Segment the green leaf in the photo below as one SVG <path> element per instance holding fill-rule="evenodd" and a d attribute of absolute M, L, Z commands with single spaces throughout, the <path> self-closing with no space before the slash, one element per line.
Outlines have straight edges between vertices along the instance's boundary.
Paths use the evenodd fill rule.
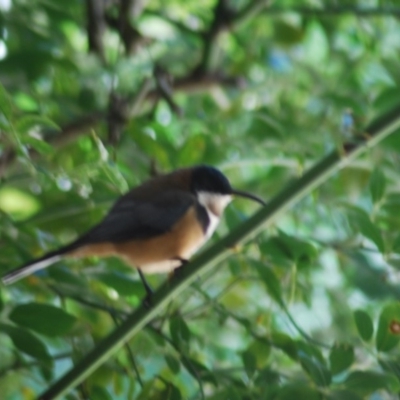
<path fill-rule="evenodd" d="M 381 169 L 377 168 L 375 168 L 372 173 L 370 177 L 370 179 L 369 186 L 372 199 L 374 203 L 376 203 L 380 201 L 383 197 L 385 193 L 386 184 L 385 177 Z"/>
<path fill-rule="evenodd" d="M 96 385 L 97 386 L 92 387 L 90 391 L 90 396 L 91 400 L 112 400 L 112 397 L 106 389 L 100 386 Z"/>
<path fill-rule="evenodd" d="M 349 374 L 349 375 L 343 383 L 346 388 L 351 391 L 354 391 L 362 396 L 366 396 L 380 389 L 384 389 L 391 393 L 397 392 L 400 388 L 400 383 L 398 379 L 392 374 L 388 374 L 380 373 L 372 371 L 355 371 Z"/>
<path fill-rule="evenodd" d="M 121 273 L 115 272 L 103 272 L 97 275 L 96 274 L 97 279 L 113 289 L 117 292 L 122 296 L 136 296 L 140 298 L 144 297 L 145 291 L 143 285 L 141 282 L 134 280 L 125 275 Z"/>
<path fill-rule="evenodd" d="M 50 305 L 37 303 L 30 303 L 28 304 L 23 304 L 15 307 L 12 311 L 9 316 L 10 319 L 17 324 L 33 330 L 39 333 L 49 336 L 59 336 L 69 332 L 76 320 L 75 317 L 61 309 Z"/>
<path fill-rule="evenodd" d="M 207 396 L 207 400 L 228 400 L 226 399 L 233 400 L 241 400 L 243 399 L 236 389 L 236 388 L 229 387 L 221 390 L 214 393 L 210 396 Z"/>
<path fill-rule="evenodd" d="M 400 98 L 398 88 L 395 86 L 387 86 L 382 89 L 374 100 L 373 103 L 374 110 L 377 112 L 377 115 L 386 112 L 391 109 L 398 105 Z M 389 147 L 393 147 L 391 142 Z"/>
<path fill-rule="evenodd" d="M 400 234 L 398 234 L 394 240 L 392 244 L 392 252 L 397 253 L 399 253 L 400 255 Z"/>
<path fill-rule="evenodd" d="M 271 350 L 271 347 L 267 342 L 260 339 L 256 339 L 251 342 L 247 348 L 246 352 L 251 353 L 254 357 L 257 370 L 259 370 L 263 368 L 267 365 L 269 358 Z"/>
<path fill-rule="evenodd" d="M 397 269 L 398 271 L 400 268 L 400 258 L 395 256 L 396 257 L 390 256 L 389 256 L 386 260 L 389 265 Z"/>
<path fill-rule="evenodd" d="M 165 360 L 169 368 L 174 374 L 178 374 L 180 371 L 180 362 L 173 356 L 169 354 L 165 355 Z"/>
<path fill-rule="evenodd" d="M 362 398 L 360 397 L 355 393 L 348 390 L 334 390 L 327 395 L 326 400 L 362 400 Z"/>
<path fill-rule="evenodd" d="M 177 316 L 170 320 L 169 326 L 172 339 L 176 345 L 180 346 L 183 344 L 187 344 L 189 341 L 191 336 L 190 331 L 185 321 L 181 317 Z"/>
<path fill-rule="evenodd" d="M 307 61 L 312 65 L 318 64 L 323 62 L 329 55 L 329 47 L 330 45 L 323 25 L 317 20 L 313 20 L 308 23 L 303 43 Z"/>
<path fill-rule="evenodd" d="M 310 345 L 306 345 L 303 343 L 298 343 L 298 357 L 303 368 L 309 375 L 314 382 L 319 386 L 328 386 L 331 381 L 331 373 L 327 368 L 324 361 L 322 356 L 317 348 Z"/>
<path fill-rule="evenodd" d="M 376 338 L 376 347 L 378 351 L 387 352 L 391 350 L 399 343 L 400 337 L 400 303 L 393 303 L 386 306 L 382 311 L 379 318 L 378 328 Z"/>
<path fill-rule="evenodd" d="M 293 384 L 286 386 L 282 387 L 274 398 L 274 400 L 322 400 L 322 396 L 317 389 L 307 386 L 303 384 Z"/>
<path fill-rule="evenodd" d="M 280 332 L 272 332 L 271 337 L 271 342 L 273 343 L 274 347 L 276 347 L 280 349 L 285 352 L 288 356 L 294 360 L 298 359 L 297 351 L 297 347 L 296 343 L 291 337 L 284 333 Z"/>
<path fill-rule="evenodd" d="M 7 92 L 2 84 L 0 82 L 0 113 L 1 113 L 6 117 L 4 118 L 10 119 L 12 115 L 12 101 L 10 96 Z"/>
<path fill-rule="evenodd" d="M 251 125 L 248 130 L 248 134 L 255 137 L 259 140 L 263 141 L 267 139 L 271 140 L 273 138 L 277 139 L 281 139 L 284 132 L 284 130 L 280 123 L 272 116 L 269 114 L 267 109 L 257 111 L 253 116 Z"/>
<path fill-rule="evenodd" d="M 191 375 L 196 378 L 201 375 L 203 381 L 208 382 L 216 386 L 218 385 L 218 382 L 216 377 L 214 373 L 208 369 L 208 368 L 198 361 L 192 358 L 188 357 L 182 357 L 181 362 Z"/>
<path fill-rule="evenodd" d="M 277 237 L 270 237 L 265 241 L 261 243 L 260 248 L 261 254 L 267 258 L 271 263 L 280 267 L 289 268 L 293 265 L 293 256 L 289 248 L 287 248 L 286 244 L 282 241 L 280 237 L 276 236 Z"/>
<path fill-rule="evenodd" d="M 274 23 L 274 39 L 278 42 L 282 44 L 287 45 L 287 44 L 292 45 L 298 43 L 303 39 L 304 33 L 302 27 L 296 24 L 289 23 L 283 20 L 276 20 Z"/>
<path fill-rule="evenodd" d="M 281 374 L 273 370 L 268 367 L 265 368 L 258 371 L 257 377 L 254 382 L 258 385 L 263 386 L 267 385 L 266 384 L 270 387 L 274 386 L 279 384 L 281 380 Z"/>
<path fill-rule="evenodd" d="M 354 360 L 354 350 L 352 346 L 347 344 L 335 344 L 331 349 L 329 357 L 331 369 L 332 374 L 335 375 L 340 373 L 345 370 L 351 366 Z"/>
<path fill-rule="evenodd" d="M 280 230 L 279 235 L 280 233 L 279 239 L 283 242 L 285 246 L 290 252 L 294 261 L 298 263 L 309 263 L 317 257 L 318 253 L 314 245 L 306 241 L 296 237 L 289 235 Z"/>
<path fill-rule="evenodd" d="M 182 147 L 179 151 L 177 155 L 178 157 L 178 161 L 179 165 L 186 165 L 195 164 L 201 162 L 204 158 L 203 154 L 206 147 L 205 139 L 203 135 L 194 135 L 187 139 Z"/>
<path fill-rule="evenodd" d="M 86 291 L 89 291 L 88 286 L 87 280 L 84 279 L 83 275 L 78 275 L 72 272 L 67 268 L 60 266 L 56 268 L 49 268 L 47 271 L 48 275 L 59 283 L 64 285 L 77 286 L 79 290 L 83 290 L 84 287 Z"/>
<path fill-rule="evenodd" d="M 54 379 L 54 367 L 53 362 L 45 362 L 39 367 L 40 374 L 43 378 L 43 379 L 49 383 Z"/>
<path fill-rule="evenodd" d="M 23 139 L 23 143 L 24 145 L 28 145 L 39 153 L 44 154 L 53 154 L 54 152 L 54 148 L 49 144 L 42 139 L 28 135 L 26 135 Z"/>
<path fill-rule="evenodd" d="M 381 358 L 378 361 L 383 370 L 387 372 L 392 373 L 396 375 L 399 380 L 400 378 L 400 357 L 397 355 L 391 359 L 387 359 L 385 356 L 385 359 Z"/>
<path fill-rule="evenodd" d="M 260 277 L 265 285 L 270 296 L 280 305 L 284 307 L 285 306 L 283 301 L 280 283 L 274 272 L 273 272 L 271 268 L 260 262 L 252 259 L 252 264 L 256 269 Z"/>
<path fill-rule="evenodd" d="M 182 398 L 181 394 L 178 388 L 174 385 L 170 383 L 169 383 L 166 388 L 162 391 L 161 395 L 160 400 L 181 400 Z"/>
<path fill-rule="evenodd" d="M 318 254 L 315 246 L 308 242 L 292 236 L 288 235 L 281 231 L 279 236 L 272 237 L 262 243 L 260 247 L 263 255 L 266 255 L 274 263 L 280 266 L 287 267 L 291 266 L 295 262 L 299 264 L 299 266 L 309 266 Z"/>
<path fill-rule="evenodd" d="M 20 134 L 26 134 L 31 130 L 38 127 L 45 127 L 50 128 L 56 130 L 60 130 L 59 126 L 47 117 L 35 115 L 29 115 L 21 118 L 17 121 L 14 125 L 15 130 Z"/>
<path fill-rule="evenodd" d="M 382 253 L 385 251 L 383 238 L 381 233 L 379 229 L 372 223 L 367 213 L 363 210 L 359 208 L 353 207 L 349 207 L 349 211 L 348 213 L 350 222 L 353 226 L 355 230 L 360 232 L 364 236 L 372 241 Z"/>
<path fill-rule="evenodd" d="M 357 329 L 360 336 L 364 341 L 368 341 L 372 338 L 373 332 L 373 323 L 368 313 L 363 310 L 359 309 L 354 312 L 354 318 Z"/>
<path fill-rule="evenodd" d="M 148 381 L 144 384 L 136 398 L 136 400 L 148 400 L 152 397 L 150 397 L 154 391 L 155 381 L 154 379 Z"/>
<path fill-rule="evenodd" d="M 26 329 L 22 328 L 18 328 L 4 323 L 0 323 L 0 330 L 8 335 L 12 341 L 15 347 L 19 349 L 20 351 L 33 357 L 42 360 L 46 361 L 50 360 L 50 356 L 46 347 L 42 341 Z"/>
<path fill-rule="evenodd" d="M 154 157 L 160 165 L 169 165 L 169 155 L 167 150 L 165 146 L 164 146 L 148 134 L 146 130 L 139 131 L 135 128 L 132 132 L 132 135 L 135 139 L 135 141 L 139 147 L 143 152 L 143 154 L 147 154 L 150 157 Z"/>
<path fill-rule="evenodd" d="M 250 379 L 254 374 L 257 369 L 257 364 L 255 355 L 250 351 L 247 350 L 241 353 L 241 355 L 242 361 L 245 368 L 247 374 Z"/>
<path fill-rule="evenodd" d="M 296 342 L 297 350 L 298 354 L 303 353 L 307 355 L 311 358 L 315 359 L 320 363 L 326 366 L 326 362 L 323 355 L 321 351 L 317 346 L 305 341 L 299 340 L 297 341 Z"/>

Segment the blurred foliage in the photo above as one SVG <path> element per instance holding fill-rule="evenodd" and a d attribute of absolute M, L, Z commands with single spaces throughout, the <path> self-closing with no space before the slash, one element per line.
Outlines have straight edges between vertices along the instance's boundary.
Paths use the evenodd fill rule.
<path fill-rule="evenodd" d="M 279 10 L 261 0 L 182 1 L 106 1 L 0 0 L 0 269 L 2 273 L 69 241 L 98 221 L 117 196 L 156 173 L 202 162 L 220 167 L 236 187 L 249 190 L 267 199 L 342 142 L 357 137 L 364 124 L 399 102 L 400 7 L 393 1 L 279 1 Z M 324 400 L 396 399 L 400 392 L 400 272 L 400 131 L 334 176 L 283 216 L 269 229 L 231 256 L 226 263 L 174 300 L 166 310 L 75 390 L 66 399 L 96 399 Z M 3 400 L 33 399 L 117 326 L 144 295 L 137 273 L 115 258 L 66 261 L 0 290 L 0 393 Z M 257 206 L 238 199 L 229 207 L 213 241 L 245 219 Z M 89 10 L 93 4 L 106 4 L 97 20 Z M 155 287 L 166 278 L 153 275 L 150 280 Z"/>

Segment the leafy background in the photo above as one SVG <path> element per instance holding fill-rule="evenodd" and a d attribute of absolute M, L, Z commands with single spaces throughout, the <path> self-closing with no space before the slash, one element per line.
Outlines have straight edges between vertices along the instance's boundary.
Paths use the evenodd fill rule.
<path fill-rule="evenodd" d="M 396 1 L 269 1 L 255 0 L 182 1 L 133 0 L 107 1 L 1 0 L 0 12 L 0 269 L 3 273 L 30 259 L 71 240 L 98 221 L 118 196 L 156 173 L 202 162 L 218 166 L 236 186 L 269 199 L 329 152 L 359 133 L 365 124 L 399 102 L 400 9 Z M 400 136 L 398 131 L 334 176 L 279 218 L 277 222 L 180 295 L 150 324 L 65 398 L 72 399 L 198 399 L 325 400 L 396 399 L 400 391 L 400 288 L 400 228 L 399 207 Z M 0 392 L 3 399 L 33 399 L 121 323 L 130 310 L 140 305 L 144 293 L 136 273 L 116 259 L 90 259 L 64 262 L 1 290 L 0 343 Z M 230 206 L 213 240 L 218 239 L 254 212 L 258 206 L 239 199 Z M 155 288 L 167 277 L 151 276 L 150 281 Z"/>

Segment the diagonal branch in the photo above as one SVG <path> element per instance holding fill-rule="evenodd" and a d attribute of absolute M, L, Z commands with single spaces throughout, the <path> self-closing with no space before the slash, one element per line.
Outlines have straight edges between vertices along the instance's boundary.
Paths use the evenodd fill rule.
<path fill-rule="evenodd" d="M 133 311 L 121 325 L 95 347 L 70 370 L 45 391 L 38 400 L 48 400 L 55 399 L 66 393 L 78 385 L 91 373 L 109 358 L 127 341 L 136 334 L 155 318 L 168 303 L 201 276 L 205 274 L 218 265 L 230 255 L 230 248 L 251 238 L 267 226 L 272 224 L 274 220 L 291 206 L 324 182 L 336 172 L 362 153 L 368 148 L 374 146 L 393 132 L 400 128 L 400 105 L 398 107 L 372 123 L 365 130 L 365 134 L 354 143 L 349 143 L 344 147 L 345 151 L 335 150 L 325 157 L 301 177 L 287 186 L 279 193 L 264 207 L 254 215 L 230 233 L 194 259 L 182 272 L 179 279 L 165 282 L 154 294 L 152 307 L 148 309 L 142 306 Z"/>

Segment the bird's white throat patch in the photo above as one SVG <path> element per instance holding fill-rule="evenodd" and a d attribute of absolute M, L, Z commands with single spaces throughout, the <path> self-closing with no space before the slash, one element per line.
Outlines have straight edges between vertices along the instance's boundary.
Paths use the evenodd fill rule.
<path fill-rule="evenodd" d="M 230 202 L 232 200 L 232 196 L 228 195 L 225 195 L 203 191 L 199 191 L 197 195 L 198 200 L 201 205 L 205 207 L 208 215 L 210 219 L 210 223 L 207 229 L 206 236 L 206 240 L 210 238 L 214 232 L 219 222 L 221 216 L 225 208 Z"/>
<path fill-rule="evenodd" d="M 208 192 L 204 191 L 200 191 L 197 195 L 199 203 L 212 213 L 219 218 L 222 214 L 227 205 L 229 204 L 232 199 L 232 195 L 226 195 Z"/>

